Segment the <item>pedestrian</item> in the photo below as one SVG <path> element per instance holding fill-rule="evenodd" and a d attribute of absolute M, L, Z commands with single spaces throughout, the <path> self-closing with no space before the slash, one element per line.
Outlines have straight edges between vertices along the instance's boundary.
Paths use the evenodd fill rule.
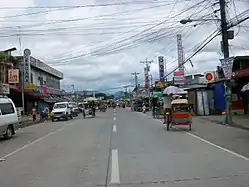
<path fill-rule="evenodd" d="M 31 111 L 31 114 L 33 123 L 35 123 L 37 120 L 36 116 L 37 118 L 37 111 L 36 107 L 33 107 Z"/>

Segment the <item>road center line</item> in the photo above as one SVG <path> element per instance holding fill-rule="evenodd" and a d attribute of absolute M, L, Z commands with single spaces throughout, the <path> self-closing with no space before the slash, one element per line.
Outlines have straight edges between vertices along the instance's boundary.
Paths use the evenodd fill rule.
<path fill-rule="evenodd" d="M 117 184 L 121 183 L 120 182 L 119 169 L 118 155 L 118 151 L 117 149 L 113 149 L 112 152 L 111 172 L 111 179 L 110 183 Z"/>
<path fill-rule="evenodd" d="M 116 118 L 116 117 L 114 117 L 113 119 L 115 122 Z"/>
<path fill-rule="evenodd" d="M 54 131 L 49 133 L 50 134 L 47 134 L 44 136 L 35 140 L 36 141 L 31 142 L 28 144 L 24 145 L 24 146 L 19 148 L 12 152 L 0 158 L 0 160 L 5 160 L 6 158 L 11 156 L 24 149 L 32 145 L 37 143 L 46 138 L 60 131 L 61 131 L 67 127 L 72 125 L 71 123 L 70 125 L 66 125 Z"/>
<path fill-rule="evenodd" d="M 223 151 L 224 152 L 228 153 L 244 160 L 249 161 L 249 158 L 247 157 L 232 151 L 228 149 L 218 145 L 202 138 L 194 134 L 189 132 L 184 132 L 194 138 L 199 140 L 214 147 L 219 149 Z M 157 121 L 161 121 L 159 122 L 163 123 L 161 120 L 157 119 Z M 176 127 L 172 127 L 177 129 L 179 128 Z"/>
<path fill-rule="evenodd" d="M 117 130 L 116 125 L 113 125 L 113 132 L 116 132 Z"/>

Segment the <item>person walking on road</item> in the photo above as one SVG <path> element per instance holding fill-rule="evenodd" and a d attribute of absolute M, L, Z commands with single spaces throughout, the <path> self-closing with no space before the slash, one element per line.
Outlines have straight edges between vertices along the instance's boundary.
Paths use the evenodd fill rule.
<path fill-rule="evenodd" d="M 36 107 L 33 107 L 31 111 L 31 114 L 33 123 L 35 123 L 37 120 L 37 111 Z"/>

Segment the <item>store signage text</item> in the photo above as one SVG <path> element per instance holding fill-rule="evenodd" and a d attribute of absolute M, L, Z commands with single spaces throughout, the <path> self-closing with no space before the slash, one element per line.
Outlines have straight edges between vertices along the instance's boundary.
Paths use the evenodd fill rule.
<path fill-rule="evenodd" d="M 25 49 L 24 52 L 23 56 L 24 62 L 24 81 L 23 79 L 24 83 L 28 84 L 26 83 L 30 83 L 31 78 L 31 74 L 30 61 L 30 55 L 31 53 L 29 49 Z"/>

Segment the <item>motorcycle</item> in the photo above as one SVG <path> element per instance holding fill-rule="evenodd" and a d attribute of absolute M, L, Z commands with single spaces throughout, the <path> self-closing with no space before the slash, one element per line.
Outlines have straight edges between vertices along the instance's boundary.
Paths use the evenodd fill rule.
<path fill-rule="evenodd" d="M 147 107 L 143 106 L 142 111 L 144 113 L 146 113 L 146 108 Z"/>

